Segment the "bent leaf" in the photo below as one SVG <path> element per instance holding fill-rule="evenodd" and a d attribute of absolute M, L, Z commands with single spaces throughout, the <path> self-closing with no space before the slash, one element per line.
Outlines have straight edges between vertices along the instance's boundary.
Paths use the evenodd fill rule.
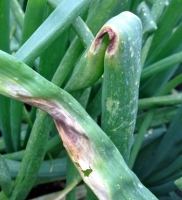
<path fill-rule="evenodd" d="M 126 161 L 128 161 L 133 140 L 133 134 L 136 118 L 138 98 L 139 81 L 141 72 L 140 61 L 140 57 L 142 38 L 142 31 L 140 19 L 130 12 L 124 12 L 119 15 L 109 20 L 101 29 L 98 33 L 92 44 L 82 56 L 75 69 L 71 78 L 65 88 L 66 90 L 71 91 L 85 88 L 94 84 L 101 76 L 104 70 L 104 78 L 102 96 L 102 128 L 114 143 Z M 107 40 L 106 35 L 109 35 L 109 46 Z"/>
<path fill-rule="evenodd" d="M 97 196 L 100 200 L 127 199 L 138 199 L 142 200 L 157 199 L 147 188 L 145 188 L 134 173 L 129 169 L 120 153 L 113 143 L 109 138 L 71 95 L 48 81 L 26 65 L 10 55 L 0 51 L 0 93 L 6 96 L 14 98 L 37 107 L 48 113 L 48 114 L 52 116 L 62 139 L 65 147 L 70 157 L 80 173 L 83 179 Z"/>

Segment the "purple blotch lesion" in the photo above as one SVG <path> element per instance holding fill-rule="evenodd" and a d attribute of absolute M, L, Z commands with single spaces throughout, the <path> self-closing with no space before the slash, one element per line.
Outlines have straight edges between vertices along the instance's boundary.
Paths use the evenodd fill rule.
<path fill-rule="evenodd" d="M 66 123 L 65 119 L 58 119 L 60 120 L 56 120 L 57 125 L 61 127 L 66 135 L 69 139 L 70 141 L 71 139 L 72 143 L 76 144 L 78 143 L 78 139 L 79 133 L 72 125 Z"/>
<path fill-rule="evenodd" d="M 51 116 L 53 117 L 58 129 L 62 130 L 64 133 L 64 137 L 66 136 L 69 141 L 73 144 L 80 144 L 81 141 L 83 141 L 83 138 L 87 140 L 88 140 L 87 136 L 86 136 L 81 128 L 79 128 L 78 122 L 74 119 L 72 117 L 61 105 L 59 105 L 55 102 L 49 99 L 45 99 L 32 97 L 28 97 L 19 95 L 19 99 L 29 104 L 37 107 L 42 110 L 46 112 Z"/>
<path fill-rule="evenodd" d="M 105 35 L 108 34 L 109 38 L 109 45 L 107 49 L 107 53 L 109 53 L 116 48 L 117 42 L 118 42 L 118 38 L 116 33 L 113 29 L 109 27 L 105 27 L 98 35 L 95 40 L 95 49 L 100 45 Z"/>

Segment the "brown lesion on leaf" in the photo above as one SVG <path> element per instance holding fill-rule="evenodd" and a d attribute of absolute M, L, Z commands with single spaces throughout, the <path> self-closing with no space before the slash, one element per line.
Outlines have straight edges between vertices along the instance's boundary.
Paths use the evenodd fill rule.
<path fill-rule="evenodd" d="M 61 137 L 65 146 L 70 153 L 74 153 L 75 157 L 75 161 L 76 160 L 80 159 L 80 154 L 83 148 L 83 147 L 89 149 L 89 139 L 88 137 L 82 128 L 76 120 L 67 112 L 65 108 L 64 108 L 59 104 L 52 100 L 48 99 L 43 99 L 32 97 L 19 96 L 18 99 L 22 101 L 37 107 L 42 110 L 46 112 L 53 117 L 54 120 Z"/>
<path fill-rule="evenodd" d="M 90 163 L 92 159 L 93 153 L 91 152 L 90 141 L 86 133 L 79 123 L 70 115 L 66 109 L 62 107 L 59 103 L 50 99 L 46 99 L 21 96 L 21 95 L 17 98 L 22 101 L 37 107 L 42 110 L 46 112 L 53 117 L 54 121 L 56 125 L 60 135 L 63 141 L 63 143 L 68 152 L 68 153 L 73 161 L 79 163 L 81 167 L 80 171 L 84 172 L 83 171 L 89 168 Z"/>
<path fill-rule="evenodd" d="M 105 185 L 97 170 L 95 170 L 95 166 L 93 160 L 93 156 L 96 155 L 93 148 L 92 143 L 87 135 L 85 131 L 81 126 L 68 112 L 61 104 L 53 100 L 49 99 L 36 98 L 28 96 L 28 97 L 19 94 L 18 99 L 26 103 L 33 105 L 46 112 L 53 117 L 58 130 L 61 137 L 64 145 L 70 157 L 75 164 L 81 175 L 87 184 L 89 184 L 93 191 L 97 194 L 100 199 L 110 199 L 106 191 Z"/>
<path fill-rule="evenodd" d="M 74 160 L 74 162 L 79 162 L 80 159 L 83 159 L 84 156 L 83 155 L 84 149 L 87 149 L 87 152 L 90 147 L 89 146 L 89 139 L 79 127 L 76 121 L 71 118 L 68 118 L 64 116 L 65 117 L 54 118 L 55 123 L 62 139 L 65 147 L 65 148 L 70 151 L 68 152 L 70 155 Z"/>
<path fill-rule="evenodd" d="M 95 41 L 94 39 L 93 47 L 96 51 L 97 47 L 98 49 L 99 47 L 102 42 L 105 35 L 108 34 L 109 38 L 109 45 L 107 49 L 107 53 L 110 54 L 112 54 L 115 49 L 117 49 L 118 40 L 119 40 L 118 36 L 116 32 L 113 28 L 105 26 L 106 27 L 103 27 L 99 33 L 97 35 Z"/>
<path fill-rule="evenodd" d="M 75 130 L 75 128 L 70 125 L 67 124 L 65 120 L 64 122 L 64 119 L 59 120 L 61 119 L 55 121 L 55 122 L 59 130 L 60 126 L 63 130 L 61 131 L 64 131 L 69 139 L 71 140 L 73 144 L 77 144 L 78 140 L 77 134 L 79 133 Z"/>
<path fill-rule="evenodd" d="M 68 111 L 55 101 L 49 99 L 45 99 L 33 97 L 28 97 L 20 95 L 18 95 L 18 99 L 24 102 L 37 107 L 42 110 L 46 112 L 53 117 L 54 121 L 56 125 L 60 135 L 63 141 L 63 144 L 70 154 L 70 155 L 74 160 L 76 162 L 81 159 L 88 160 L 92 158 L 88 159 L 88 155 L 86 155 L 86 152 L 88 152 L 90 148 L 90 142 L 88 137 L 84 130 L 80 125 L 68 112 Z"/>

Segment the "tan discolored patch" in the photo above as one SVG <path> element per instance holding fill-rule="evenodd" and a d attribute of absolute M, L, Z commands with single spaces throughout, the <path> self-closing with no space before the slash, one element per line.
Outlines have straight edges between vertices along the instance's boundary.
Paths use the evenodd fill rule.
<path fill-rule="evenodd" d="M 101 200 L 109 200 L 110 198 L 107 192 L 108 190 L 106 186 L 107 184 L 104 182 L 99 170 L 97 168 L 94 163 L 94 156 L 99 156 L 97 148 L 93 144 L 87 135 L 85 131 L 77 121 L 59 104 L 53 100 L 36 98 L 31 97 L 19 96 L 18 98 L 23 101 L 27 103 L 35 106 L 43 110 L 53 117 L 57 128 L 62 139 L 64 145 L 70 157 L 74 163 L 81 175 L 84 180 Z"/>
<path fill-rule="evenodd" d="M 63 143 L 71 158 L 75 163 L 79 163 L 80 167 L 80 171 L 84 173 L 86 171 L 90 169 L 90 164 L 92 161 L 93 152 L 91 151 L 90 142 L 88 137 L 84 130 L 76 120 L 59 104 L 52 100 L 29 97 L 19 96 L 19 99 L 27 103 L 35 106 L 46 112 L 53 117 L 55 123 L 59 133 L 62 139 Z"/>

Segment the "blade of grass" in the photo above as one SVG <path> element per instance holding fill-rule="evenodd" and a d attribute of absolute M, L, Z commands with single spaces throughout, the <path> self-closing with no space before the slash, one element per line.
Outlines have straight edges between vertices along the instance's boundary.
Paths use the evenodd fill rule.
<path fill-rule="evenodd" d="M 150 187 L 150 190 L 154 193 L 159 196 L 161 196 L 166 195 L 164 194 L 171 192 L 169 191 L 173 191 L 177 189 L 177 188 L 174 183 L 174 180 L 170 180 L 172 181 L 169 181 L 160 185 L 154 186 L 155 187 Z"/>
<path fill-rule="evenodd" d="M 31 118 L 25 106 L 23 108 L 23 115 L 25 118 L 28 124 L 31 128 L 33 127 L 33 123 Z"/>
<path fill-rule="evenodd" d="M 171 106 L 173 107 L 169 107 L 156 109 L 156 111 L 153 118 L 149 128 L 159 127 L 160 126 L 164 124 L 168 124 L 172 119 L 176 113 L 179 107 L 177 106 Z M 137 116 L 137 119 L 135 128 L 135 132 L 138 132 L 141 124 L 145 117 L 147 113 L 142 113 Z"/>
<path fill-rule="evenodd" d="M 36 5 L 33 0 L 29 0 L 26 9 L 25 17 L 24 21 L 22 33 L 21 45 L 28 39 L 39 26 L 42 22 L 43 21 L 44 9 L 46 1 L 44 0 L 39 1 Z M 15 100 L 11 100 L 11 106 L 10 110 L 11 114 L 11 128 L 13 140 L 13 144 L 14 150 L 18 151 L 20 148 L 20 138 L 22 122 L 22 118 L 23 108 L 24 104 L 21 102 Z M 19 58 L 15 53 L 15 57 L 21 60 L 21 58 Z M 32 16 L 32 12 L 34 12 L 33 18 Z M 36 12 L 33 11 L 37 10 L 36 11 Z"/>
<path fill-rule="evenodd" d="M 10 11 L 10 14 L 11 18 L 10 16 L 11 22 L 10 20 L 11 24 L 10 22 L 11 29 L 10 36 L 10 49 L 12 53 L 13 51 L 13 53 L 17 51 L 19 47 L 19 45 L 21 38 L 21 34 L 22 30 L 19 26 L 15 20 L 14 16 L 12 16 L 13 14 L 12 15 Z"/>
<path fill-rule="evenodd" d="M 12 188 L 13 184 L 11 177 L 9 168 L 4 158 L 0 155 L 0 185 L 3 192 L 7 197 L 9 197 L 11 192 L 12 192 Z"/>
<path fill-rule="evenodd" d="M 166 133 L 162 139 L 155 152 L 154 156 L 152 160 L 155 160 L 156 165 L 151 166 L 150 162 L 149 164 L 147 165 L 151 167 L 143 174 L 141 174 L 141 178 L 147 179 L 146 178 L 154 171 L 158 171 L 166 165 L 171 163 L 172 162 L 174 157 L 177 157 L 180 153 L 180 148 L 178 148 L 181 138 L 180 139 L 181 126 L 182 122 L 181 124 L 182 116 L 181 118 L 182 112 L 182 108 L 181 106 L 170 124 L 169 128 Z M 165 151 L 162 150 L 165 149 Z M 169 156 L 172 155 L 172 157 Z"/>
<path fill-rule="evenodd" d="M 168 167 L 163 169 L 160 171 L 156 173 L 151 177 L 148 178 L 146 182 L 148 184 L 156 183 L 158 180 L 158 182 L 165 178 L 174 173 L 182 167 L 182 156 L 180 156 L 176 158 Z"/>
<path fill-rule="evenodd" d="M 182 41 L 181 37 L 182 27 L 182 23 L 180 23 L 173 31 L 168 40 L 164 43 L 162 47 L 159 47 L 161 48 L 154 53 L 156 53 L 155 60 L 160 60 L 160 59 L 168 56 L 175 53 L 177 51 L 181 50 L 181 45 Z"/>
<path fill-rule="evenodd" d="M 94 120 L 101 112 L 101 93 L 101 89 L 93 100 L 94 101 L 90 103 L 87 109 L 88 113 L 93 117 Z M 179 85 L 182 81 L 182 75 L 180 74 L 169 82 L 161 91 L 158 95 L 164 95 L 168 93 L 174 88 Z M 175 110 L 172 115 L 170 114 L 169 116 L 170 118 L 167 118 L 168 114 L 163 111 L 161 113 L 163 117 L 157 117 L 157 121 L 156 119 L 155 122 L 152 122 L 152 126 L 156 126 L 160 124 L 163 124 L 169 122 L 171 118 L 174 114 L 175 113 L 177 108 L 175 108 Z M 136 132 L 139 128 L 139 124 L 141 124 L 141 121 L 138 121 L 136 124 Z M 142 107 L 145 103 L 145 100 L 140 99 L 139 102 L 141 101 Z M 155 102 L 155 99 L 160 102 L 160 98 L 157 97 L 157 100 L 155 96 L 154 100 Z M 153 103 L 151 102 L 150 108 L 151 106 L 152 108 L 152 104 L 154 105 L 155 103 Z M 160 104 L 159 102 L 159 105 L 162 105 L 162 100 Z M 166 105 L 169 105 L 170 103 L 168 104 L 166 100 Z M 172 100 L 174 96 L 174 100 L 175 99 L 174 95 L 172 98 Z M 141 108 L 139 107 L 139 109 L 143 109 Z M 141 117 L 137 118 L 137 120 Z M 164 114 L 163 115 L 162 113 L 166 113 Z M 166 97 L 162 98 L 165 99 L 165 98 Z M 149 100 L 150 102 L 149 98 L 147 101 Z M 172 101 L 171 104 L 173 104 Z M 152 98 L 151 100 L 153 100 Z M 158 104 L 157 102 L 156 103 L 157 104 Z M 147 105 L 146 107 L 148 107 Z M 162 119 L 164 120 L 161 120 Z"/>
<path fill-rule="evenodd" d="M 182 52 L 180 52 L 175 54 L 174 54 L 159 61 L 147 67 L 142 70 L 141 79 L 142 80 L 144 80 L 160 72 L 176 65 L 181 63 L 182 61 Z"/>
<path fill-rule="evenodd" d="M 173 89 L 182 83 L 182 74 L 179 74 L 179 75 L 175 77 L 165 85 L 159 93 L 159 95 L 167 94 L 168 93 Z"/>
<path fill-rule="evenodd" d="M 24 105 L 23 103 L 13 99 L 11 99 L 10 105 L 11 121 L 10 120 L 11 127 L 13 146 L 14 151 L 17 151 L 21 149 L 21 130 L 22 122 L 23 106 Z"/>
<path fill-rule="evenodd" d="M 155 62 L 158 60 L 154 60 L 156 55 L 157 55 L 157 49 L 159 49 L 167 40 L 172 31 L 176 24 L 178 20 L 181 15 L 181 10 L 177 8 L 180 6 L 181 6 L 182 1 L 180 0 L 171 0 L 169 4 L 166 8 L 158 24 L 158 28 L 154 36 L 154 38 L 148 55 L 149 55 L 148 59 L 146 64 L 149 65 L 149 63 Z M 166 20 L 167 19 L 169 20 Z"/>
<path fill-rule="evenodd" d="M 68 43 L 69 43 L 68 38 L 69 29 L 67 29 L 45 50 L 40 57 L 39 72 L 40 74 L 46 78 L 46 79 L 51 80 L 55 72 L 67 49 Z"/>
<path fill-rule="evenodd" d="M 55 136 L 49 140 L 48 144 L 46 146 L 46 153 L 48 154 L 54 149 L 57 147 L 61 147 L 61 146 L 63 147 L 62 141 L 59 136 L 60 135 L 57 135 Z M 21 161 L 25 152 L 25 150 L 21 150 L 21 151 L 5 154 L 3 154 L 3 157 L 7 159 L 9 159 Z"/>
<path fill-rule="evenodd" d="M 10 2 L 10 6 L 13 13 L 17 22 L 21 28 L 23 27 L 24 17 L 24 13 L 22 9 L 22 8 L 17 0 L 11 0 Z"/>
<path fill-rule="evenodd" d="M 158 28 L 154 36 L 151 47 L 148 54 L 147 61 L 145 65 L 146 66 L 153 63 L 158 61 L 157 59 L 156 61 L 157 52 L 162 46 L 164 44 L 167 42 L 181 15 L 181 11 L 179 8 L 177 12 L 174 11 L 178 8 L 177 7 L 181 5 L 181 0 L 180 1 L 176 0 L 172 0 L 166 7 L 166 8 L 158 24 Z M 151 96 L 156 95 L 159 91 L 167 82 L 173 75 L 177 68 L 177 67 L 174 66 L 173 68 L 169 69 L 157 74 L 149 79 L 149 80 L 144 82 L 143 86 L 141 88 L 140 92 L 142 96 Z M 163 55 L 160 59 L 164 59 L 166 55 Z M 170 20 L 165 20 L 168 19 Z"/>
<path fill-rule="evenodd" d="M 145 118 L 139 130 L 139 132 L 138 134 L 132 150 L 130 161 L 130 165 L 128 165 L 132 168 L 138 152 L 140 148 L 142 140 L 143 140 L 144 136 L 144 135 L 149 127 L 149 126 L 151 122 L 152 118 L 151 119 L 150 116 L 151 114 L 151 117 L 153 116 L 155 111 L 157 110 L 155 109 L 151 109 L 147 114 L 145 117 Z M 171 82 L 167 84 L 158 94 L 158 96 L 167 94 L 171 89 L 181 82 L 181 80 L 179 78 L 182 76 L 175 78 L 175 80 L 169 81 Z M 145 121 L 146 119 L 146 123 Z"/>
<path fill-rule="evenodd" d="M 90 2 L 90 0 L 84 0 L 76 1 L 76 2 L 72 0 L 66 1 L 68 0 L 63 0 L 59 5 L 51 14 L 41 25 L 37 30 L 29 39 L 18 51 L 16 55 L 20 60 L 24 60 L 24 62 L 29 64 L 43 52 L 60 34 L 69 26 L 72 22 L 83 10 Z M 59 19 L 61 20 L 56 20 Z"/>
<path fill-rule="evenodd" d="M 6 97 L 0 96 L 0 106 L 1 104 L 0 120 L 1 128 L 5 145 L 6 151 L 8 152 L 12 152 L 13 150 L 12 137 L 11 133 L 10 118 L 10 99 Z M 1 1 L 0 2 L 0 11 L 1 13 L 0 18 L 1 30 L 0 45 L 0 49 L 4 51 L 9 52 L 10 51 L 9 36 L 10 32 L 9 27 L 9 9 L 10 1 L 8 0 L 3 0 Z"/>
<path fill-rule="evenodd" d="M 130 6 L 130 11 L 134 13 L 136 13 L 138 4 L 142 1 L 140 0 L 135 0 L 137 1 L 132 1 L 131 5 Z"/>
<path fill-rule="evenodd" d="M 146 146 L 147 148 L 147 145 L 156 140 L 166 132 L 167 128 L 164 126 L 160 126 L 160 127 L 155 128 L 157 129 L 150 129 L 146 132 L 145 137 L 141 146 L 141 150 L 143 150 Z"/>
<path fill-rule="evenodd" d="M 25 136 L 23 143 L 23 148 L 25 149 L 30 135 L 31 133 L 31 129 L 32 131 L 33 126 L 32 126 L 28 124 L 28 125 Z M 34 124 L 36 118 L 36 114 L 37 110 L 35 107 L 32 107 L 32 108 L 29 115 L 32 122 Z"/>
<path fill-rule="evenodd" d="M 9 199 L 1 190 L 0 195 L 0 199 L 5 200 L 9 200 Z"/>
<path fill-rule="evenodd" d="M 138 105 L 138 109 L 140 110 L 147 109 L 158 106 L 163 106 L 167 105 L 167 106 L 171 105 L 175 105 L 180 104 L 182 103 L 182 94 L 180 93 L 176 94 L 175 94 L 163 96 L 147 98 L 140 99 Z"/>
<path fill-rule="evenodd" d="M 150 109 L 152 110 L 148 111 L 141 125 L 138 133 L 134 144 L 132 148 L 130 157 L 128 165 L 130 168 L 131 169 L 132 169 L 136 159 L 142 143 L 145 135 L 149 127 L 155 112 L 155 109 Z"/>
<path fill-rule="evenodd" d="M 67 162 L 66 158 L 60 158 L 52 160 L 52 163 L 50 160 L 46 160 L 42 162 L 41 166 L 37 175 L 36 181 L 34 182 L 34 186 L 35 185 L 46 182 L 51 182 L 51 180 L 55 180 L 57 179 L 64 180 L 66 175 L 67 163 Z M 10 171 L 10 172 L 12 179 L 16 178 L 21 166 L 21 162 L 10 159 L 5 159 L 6 162 Z"/>
<path fill-rule="evenodd" d="M 147 80 L 144 80 L 142 83 L 141 81 L 140 93 L 141 97 L 148 97 L 157 95 L 160 91 L 174 75 L 177 69 L 178 69 L 178 65 L 176 65 L 168 69 L 158 73 L 151 77 Z"/>
<path fill-rule="evenodd" d="M 98 92 L 96 94 L 94 98 L 88 105 L 87 109 L 86 109 L 90 116 L 94 119 L 96 119 L 96 118 L 100 113 L 101 115 L 101 105 L 102 93 L 102 89 L 100 88 Z"/>
<path fill-rule="evenodd" d="M 147 162 L 151 162 L 153 153 L 158 146 L 161 140 L 162 135 L 165 133 L 166 133 L 166 128 L 164 127 L 165 130 L 162 130 L 162 133 L 152 142 L 140 150 L 140 153 L 139 153 L 135 162 L 135 164 L 133 168 L 133 169 L 140 178 L 140 179 L 142 178 L 142 174 L 145 173 L 146 169 L 149 169 L 145 167 L 147 166 Z M 150 131 L 145 134 L 147 134 L 151 132 L 151 130 L 148 130 Z"/>
<path fill-rule="evenodd" d="M 170 174 L 159 182 L 160 186 L 161 185 L 167 182 L 173 181 L 173 185 L 174 185 L 174 181 L 178 178 L 182 176 L 182 172 L 179 170 L 177 171 L 176 171 L 171 174 Z M 155 184 L 151 184 L 151 187 L 155 186 Z M 175 191 L 174 189 L 173 191 Z"/>
<path fill-rule="evenodd" d="M 34 0 L 29 0 L 27 3 L 25 15 L 23 23 L 22 37 L 20 46 L 21 45 L 22 46 L 35 31 L 39 27 L 43 20 L 46 3 L 46 0 L 39 0 L 36 4 Z M 22 60 L 24 59 L 23 57 Z M 33 12 L 33 16 L 32 14 Z"/>
<path fill-rule="evenodd" d="M 41 55 L 40 57 L 39 70 L 39 74 L 40 74 L 46 78 L 46 79 L 51 80 L 57 68 L 65 53 L 69 42 L 68 39 L 68 37 L 69 29 L 66 29 L 65 31 L 58 36 L 59 37 L 55 39 Z M 46 19 L 52 12 L 52 8 L 49 8 L 48 6 L 46 13 Z"/>
<path fill-rule="evenodd" d="M 70 94 L 82 105 L 82 107 L 85 109 L 86 108 L 90 94 L 91 90 L 91 86 L 90 88 L 88 88 L 81 90 L 76 91 Z"/>
<path fill-rule="evenodd" d="M 24 0 L 18 0 L 20 5 L 21 5 L 22 9 L 23 8 Z"/>
<path fill-rule="evenodd" d="M 165 0 L 155 0 L 152 5 L 151 12 L 152 15 L 156 23 L 158 24 L 159 21 L 162 15 L 164 10 L 168 4 L 169 3 Z"/>
<path fill-rule="evenodd" d="M 178 188 L 179 189 L 182 191 L 182 178 L 177 179 L 174 183 L 175 183 L 175 184 Z"/>
<path fill-rule="evenodd" d="M 3 157 L 7 159 L 11 159 L 17 161 L 21 161 L 23 157 L 23 155 L 25 151 L 26 150 L 22 150 L 20 151 L 19 151 L 11 153 L 4 154 Z"/>
<path fill-rule="evenodd" d="M 151 13 L 156 24 L 158 23 L 160 16 L 161 16 L 165 6 L 166 2 L 166 0 L 156 0 L 153 4 L 151 9 Z M 150 36 L 146 39 L 146 40 L 143 46 L 141 54 L 141 63 L 142 69 L 145 63 L 146 59 L 146 58 L 148 55 L 148 53 L 149 51 L 153 40 L 154 34 Z"/>
<path fill-rule="evenodd" d="M 78 184 L 81 181 L 81 178 L 76 168 L 69 157 L 67 155 L 67 167 L 66 182 L 67 187 L 69 187 L 70 183 L 71 185 L 76 179 Z M 72 187 L 72 189 L 70 191 L 66 196 L 66 200 L 76 200 L 76 188 Z M 77 184 L 73 185 L 76 186 Z"/>
<path fill-rule="evenodd" d="M 137 12 L 138 10 L 138 15 L 142 22 L 142 27 L 143 33 L 142 31 L 143 35 L 144 35 L 148 33 L 153 33 L 156 29 L 157 31 L 157 26 L 152 16 L 149 8 L 145 2 L 143 1 L 138 5 Z"/>
<path fill-rule="evenodd" d="M 37 118 L 37 119 L 34 123 L 34 125 L 25 151 L 20 169 L 17 178 L 16 178 L 14 187 L 11 195 L 10 200 L 14 200 L 16 199 L 21 200 L 25 199 L 29 192 L 33 186 L 35 181 L 41 164 L 45 154 L 45 147 L 48 140 L 50 130 L 52 121 L 50 119 L 44 112 L 40 111 L 39 112 Z M 40 126 L 41 122 L 45 122 L 44 126 Z"/>
<path fill-rule="evenodd" d="M 178 76 L 169 82 L 158 94 L 158 96 L 163 95 L 164 95 L 170 92 L 171 88 L 172 89 L 180 83 L 181 83 L 182 79 L 180 79 L 181 77 L 181 75 Z M 141 135 L 140 130 L 138 135 L 137 138 L 140 138 L 139 140 L 141 144 L 142 139 L 140 137 L 140 133 Z M 138 151 L 139 149 L 140 148 L 136 145 L 139 143 L 136 142 L 133 147 L 133 149 L 134 149 L 138 147 Z M 148 114 L 151 112 L 155 112 L 156 109 L 153 109 L 149 111 Z M 132 151 L 134 152 L 133 154 L 135 154 L 136 150 Z M 148 130 L 146 128 L 145 132 Z M 144 118 L 147 119 L 147 116 Z M 143 135 L 144 134 L 146 133 L 143 133 Z M 147 182 L 148 184 L 148 179 Z M 132 153 L 131 156 L 132 157 Z M 149 127 L 149 124 L 148 125 Z M 137 142 L 137 139 L 136 140 Z M 136 158 L 136 155 L 135 156 Z M 155 175 L 154 176 L 155 178 Z"/>
<path fill-rule="evenodd" d="M 62 200 L 75 186 L 76 188 L 76 186 L 80 181 L 80 177 L 77 177 L 73 180 L 75 181 L 73 181 L 68 185 L 67 185 L 65 189 L 64 189 L 55 196 L 54 195 L 54 200 Z"/>
<path fill-rule="evenodd" d="M 2 0 L 1 2 L 0 0 L 1 16 L 0 14 L 1 30 L 0 45 L 0 49 L 4 51 L 9 52 L 10 50 L 9 41 L 10 31 L 9 27 L 10 19 L 9 17 L 10 13 L 10 1 L 8 0 Z"/>
<path fill-rule="evenodd" d="M 94 39 L 94 37 L 92 33 L 84 22 L 80 17 L 77 17 L 75 21 L 72 23 L 72 27 L 75 32 L 76 33 L 78 37 L 81 41 L 85 48 L 88 48 L 90 46 Z"/>

